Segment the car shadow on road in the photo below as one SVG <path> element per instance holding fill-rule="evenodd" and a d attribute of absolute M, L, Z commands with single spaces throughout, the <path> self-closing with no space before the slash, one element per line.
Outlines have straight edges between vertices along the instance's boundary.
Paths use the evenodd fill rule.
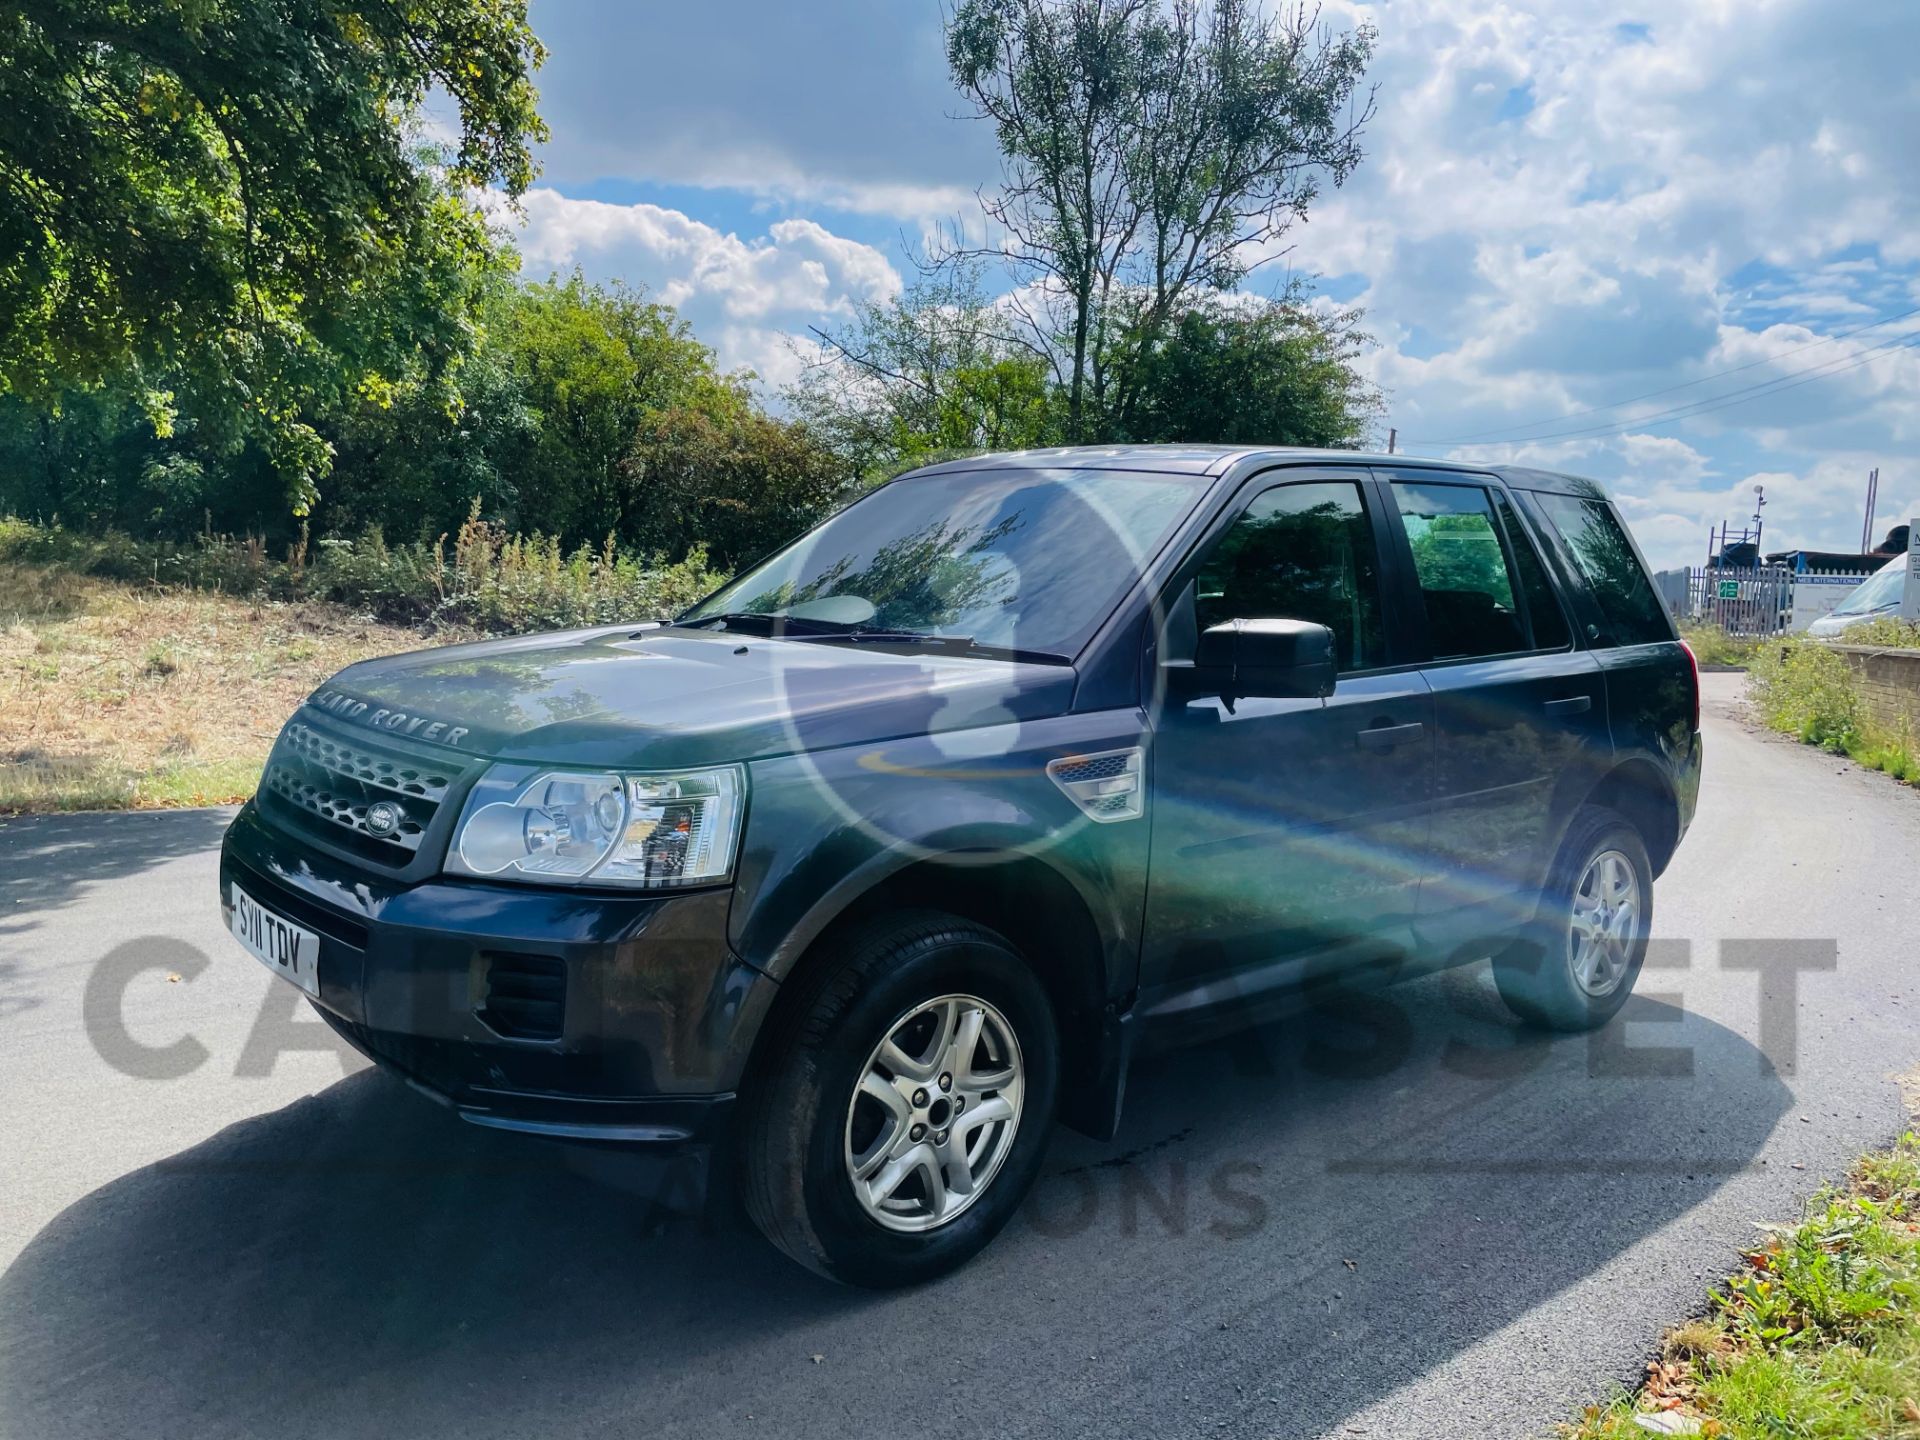
<path fill-rule="evenodd" d="M 59 1214 L 0 1278 L 0 1430 L 44 1440 L 100 1434 L 576 1434 L 601 1425 L 629 1434 L 895 1434 L 905 1427 L 969 1434 L 1319 1433 L 1617 1259 L 1752 1164 L 1790 1098 L 1751 1043 L 1713 1023 L 1643 998 L 1601 1038 L 1525 1036 L 1494 1015 L 1470 974 L 1437 978 L 1144 1064 L 1133 1085 L 1124 1134 L 1111 1146 L 1060 1136 L 1037 1194 L 993 1247 L 960 1275 L 915 1292 L 871 1296 L 819 1282 L 728 1221 L 663 1217 L 613 1171 L 541 1142 L 466 1129 L 381 1075 L 366 1071 L 107 1185 Z M 993 1426 L 976 1424 L 982 1388 L 995 1396 Z"/>

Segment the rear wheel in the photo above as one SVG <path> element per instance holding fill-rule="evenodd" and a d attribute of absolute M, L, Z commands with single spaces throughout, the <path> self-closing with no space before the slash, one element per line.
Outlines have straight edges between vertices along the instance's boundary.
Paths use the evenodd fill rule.
<path fill-rule="evenodd" d="M 1554 1030 L 1579 1031 L 1602 1026 L 1627 1002 L 1644 960 L 1652 912 L 1652 875 L 1643 840 L 1626 818 L 1605 807 L 1586 806 L 1577 814 L 1554 864 L 1532 934 L 1494 958 L 1493 971 L 1497 987 L 1509 1007 L 1526 1022 Z"/>
<path fill-rule="evenodd" d="M 874 1288 L 923 1281 L 959 1266 L 987 1244 L 1012 1215 L 1036 1177 L 1054 1114 L 1058 1040 L 1045 991 L 1029 968 L 999 936 L 955 917 L 924 912 L 890 918 L 855 933 L 807 972 L 749 1103 L 743 1157 L 747 1212 L 772 1242 L 802 1264 L 834 1279 Z"/>

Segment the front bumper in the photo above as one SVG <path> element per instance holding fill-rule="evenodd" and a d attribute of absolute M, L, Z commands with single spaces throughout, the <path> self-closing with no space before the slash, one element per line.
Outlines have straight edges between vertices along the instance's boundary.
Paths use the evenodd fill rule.
<path fill-rule="evenodd" d="M 249 803 L 230 827 L 221 850 L 221 901 L 230 916 L 234 883 L 261 904 L 320 936 L 318 1010 L 360 1051 L 475 1124 L 575 1139 L 668 1145 L 711 1141 L 723 1127 L 757 1032 L 771 1004 L 776 983 L 735 956 L 727 941 L 727 890 L 644 896 L 547 890 L 440 877 L 409 885 L 323 853 L 274 827 Z"/>

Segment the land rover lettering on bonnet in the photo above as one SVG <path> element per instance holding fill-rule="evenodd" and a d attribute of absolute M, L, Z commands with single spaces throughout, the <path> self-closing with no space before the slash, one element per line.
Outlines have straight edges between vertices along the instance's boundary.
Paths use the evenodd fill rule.
<path fill-rule="evenodd" d="M 330 690 L 319 693 L 308 703 L 313 707 L 343 719 L 425 740 L 456 746 L 470 733 L 469 728 L 426 716 L 374 705 L 346 694 Z"/>
<path fill-rule="evenodd" d="M 1269 1019 L 1329 979 L 1356 986 L 1490 957 L 1500 995 L 1528 1023 L 1569 1031 L 1605 1025 L 1629 998 L 1645 957 L 1655 887 L 1693 818 L 1701 765 L 1697 676 L 1617 512 L 1599 486 L 1565 475 L 1348 453 L 1217 447 L 1117 447 L 977 457 L 930 466 L 878 487 L 675 618 L 434 649 L 351 666 L 291 716 L 223 847 L 220 888 L 233 936 L 360 1050 L 468 1123 L 555 1138 L 703 1154 L 775 1245 L 811 1269 L 861 1286 L 899 1285 L 948 1271 L 987 1245 L 1033 1185 L 1055 1122 L 1111 1139 L 1135 1050 Z"/>

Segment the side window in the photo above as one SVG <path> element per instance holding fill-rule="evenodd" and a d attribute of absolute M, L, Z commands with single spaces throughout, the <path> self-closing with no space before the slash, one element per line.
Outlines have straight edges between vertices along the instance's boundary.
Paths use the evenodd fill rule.
<path fill-rule="evenodd" d="M 1608 622 L 1614 643 L 1624 645 L 1673 640 L 1675 636 L 1663 605 L 1614 513 L 1606 503 L 1567 495 L 1539 493 L 1537 501 L 1565 542 Z"/>
<path fill-rule="evenodd" d="M 1510 500 L 1496 491 L 1493 502 L 1507 536 L 1532 632 L 1532 649 L 1555 650 L 1568 647 L 1571 642 L 1570 629 L 1558 596 L 1548 577 L 1533 539 Z"/>
<path fill-rule="evenodd" d="M 1326 625 L 1336 637 L 1336 662 L 1343 673 L 1384 664 L 1376 546 L 1359 485 L 1351 482 L 1305 482 L 1279 486 L 1259 494 L 1217 543 L 1202 565 L 1196 589 L 1196 614 L 1201 629 L 1232 619 L 1297 619 Z"/>
<path fill-rule="evenodd" d="M 1393 484 L 1392 489 L 1413 556 L 1416 575 L 1425 603 L 1434 658 L 1458 658 L 1522 652 L 1530 648 L 1514 595 L 1514 586 L 1487 490 L 1478 486 Z"/>

